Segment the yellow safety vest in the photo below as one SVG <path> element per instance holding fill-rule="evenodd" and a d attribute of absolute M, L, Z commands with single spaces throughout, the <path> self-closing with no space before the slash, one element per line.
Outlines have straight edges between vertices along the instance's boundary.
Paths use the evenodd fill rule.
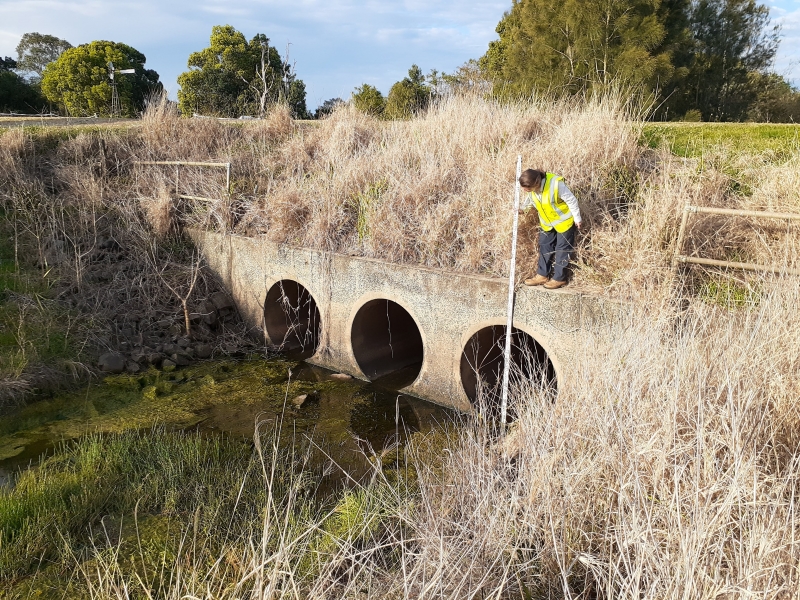
<path fill-rule="evenodd" d="M 558 197 L 558 183 L 564 179 L 552 173 L 546 173 L 543 189 L 540 196 L 533 192 L 529 192 L 536 207 L 539 217 L 541 228 L 545 231 L 549 231 L 555 228 L 557 232 L 562 233 L 566 232 L 574 223 L 574 219 L 568 205 Z"/>

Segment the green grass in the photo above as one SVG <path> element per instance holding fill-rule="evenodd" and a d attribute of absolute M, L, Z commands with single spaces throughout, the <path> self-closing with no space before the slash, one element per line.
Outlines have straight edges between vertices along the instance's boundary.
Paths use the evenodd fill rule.
<path fill-rule="evenodd" d="M 652 147 L 665 146 L 678 156 L 686 158 L 697 158 L 713 152 L 724 151 L 735 154 L 769 154 L 775 162 L 786 160 L 800 151 L 800 125 L 794 124 L 708 123 L 647 123 L 643 129 L 643 142 Z"/>
<path fill-rule="evenodd" d="M 14 259 L 13 237 L 9 240 L 6 227 L 0 227 L 0 380 L 14 380 L 32 375 L 43 368 L 65 372 L 66 363 L 83 360 L 82 346 L 78 333 L 91 319 L 73 314 L 53 298 L 53 287 L 56 283 L 49 272 L 44 272 L 22 259 L 30 254 L 24 247 L 19 249 L 20 261 L 17 265 Z M 4 411 L 4 404 L 16 402 L 0 393 L 0 411 Z"/>
<path fill-rule="evenodd" d="M 160 570 L 173 568 L 170 560 L 179 550 L 180 534 L 189 522 L 203 541 L 203 547 L 196 550 L 214 560 L 228 535 L 234 538 L 257 522 L 268 497 L 260 463 L 251 442 L 223 437 L 171 431 L 162 428 L 143 432 L 87 436 L 74 443 L 65 443 L 38 467 L 21 474 L 14 490 L 0 490 L 0 587 L 18 584 L 35 573 L 63 574 L 63 569 L 90 560 L 98 549 L 123 548 L 122 568 L 137 569 L 144 580 L 154 580 Z M 277 474 L 273 481 L 272 500 L 278 504 L 290 490 L 308 500 L 306 506 L 311 506 L 315 479 L 307 472 L 300 449 L 285 445 L 278 455 L 272 457 Z M 143 533 L 134 526 L 134 519 L 156 525 Z M 266 447 L 271 447 L 269 431 L 263 440 Z M 140 550 L 138 540 L 145 542 Z"/>
<path fill-rule="evenodd" d="M 14 490 L 0 490 L 0 599 L 36 597 L 53 598 L 90 596 L 81 572 L 95 578 L 101 564 L 111 567 L 133 589 L 145 591 L 146 597 L 163 597 L 176 569 L 183 569 L 190 562 L 194 573 L 211 567 L 221 556 L 240 562 L 254 547 L 268 554 L 291 545 L 296 577 L 313 580 L 329 554 L 335 553 L 342 542 L 361 547 L 402 526 L 387 508 L 402 500 L 398 493 L 400 471 L 394 472 L 393 480 L 378 477 L 364 487 L 327 489 L 324 495 L 317 495 L 324 478 L 322 463 L 310 457 L 314 447 L 293 437 L 276 438 L 277 428 L 259 431 L 263 459 L 249 440 L 174 431 L 162 427 L 109 435 L 94 434 L 62 445 L 38 467 L 22 473 Z M 243 573 L 235 569 L 221 574 L 223 587 L 237 582 Z M 269 513 L 276 526 L 265 529 L 265 513 Z"/>

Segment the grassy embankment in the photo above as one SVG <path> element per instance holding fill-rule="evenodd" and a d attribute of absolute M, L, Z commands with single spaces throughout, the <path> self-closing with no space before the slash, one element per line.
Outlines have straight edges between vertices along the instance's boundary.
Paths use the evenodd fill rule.
<path fill-rule="evenodd" d="M 500 597 L 705 598 L 736 597 L 791 598 L 798 588 L 799 526 L 795 501 L 800 470 L 798 346 L 800 287 L 795 279 L 690 270 L 675 281 L 668 266 L 682 203 L 798 211 L 798 149 L 792 141 L 784 152 L 702 145 L 702 157 L 685 157 L 636 143 L 656 126 L 631 123 L 614 106 L 501 107 L 464 100 L 409 123 L 381 124 L 345 110 L 311 131 L 297 131 L 279 119 L 226 131 L 217 124 L 184 122 L 162 114 L 147 146 L 151 155 L 202 158 L 232 156 L 241 162 L 234 201 L 201 208 L 205 222 L 220 229 L 263 233 L 282 241 L 470 271 L 503 273 L 508 217 L 498 205 L 509 193 L 515 156 L 565 174 L 582 198 L 591 227 L 575 280 L 633 300 L 630 314 L 606 329 L 585 333 L 555 405 L 539 389 L 516 390 L 520 419 L 504 451 L 491 447 L 482 428 L 466 426 L 457 437 L 419 439 L 405 454 L 411 470 L 398 479 L 382 475 L 340 499 L 335 525 L 321 513 L 300 514 L 279 495 L 255 504 L 259 517 L 237 521 L 224 545 L 194 523 L 204 504 L 196 497 L 181 505 L 174 522 L 184 543 L 154 538 L 153 549 L 134 546 L 134 559 L 125 561 L 115 538 L 77 545 L 85 555 L 55 554 L 57 563 L 96 598 L 121 598 L 136 593 L 176 597 Z M 689 230 L 687 249 L 705 256 L 796 264 L 797 232 L 784 224 L 698 218 Z M 173 515 L 165 505 L 169 485 L 146 490 L 152 516 Z M 750 291 L 742 303 L 734 293 L 713 294 L 712 280 Z M 283 461 L 265 456 L 262 490 Z M 36 505 L 22 486 L 8 503 Z M 131 469 L 130 485 L 135 489 L 139 470 Z"/>
<path fill-rule="evenodd" d="M 794 124 L 728 123 L 676 123 L 649 123 L 644 125 L 643 134 L 648 143 L 654 148 L 665 144 L 675 155 L 687 158 L 698 158 L 710 153 L 715 154 L 724 151 L 741 156 L 766 155 L 767 160 L 777 161 L 790 159 L 800 144 L 800 125 Z"/>
<path fill-rule="evenodd" d="M 0 240 L 0 387 L 0 410 L 20 404 L 37 387 L 57 387 L 67 374 L 67 379 L 77 379 L 86 372 L 82 360 L 86 360 L 84 349 L 86 331 L 92 327 L 92 316 L 73 312 L 55 300 L 53 288 L 56 279 L 50 273 L 24 267 L 26 260 L 17 259 L 12 238 Z"/>

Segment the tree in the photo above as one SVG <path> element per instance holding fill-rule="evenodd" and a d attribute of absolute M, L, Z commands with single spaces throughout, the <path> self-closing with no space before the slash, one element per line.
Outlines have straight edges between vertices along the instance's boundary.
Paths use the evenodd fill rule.
<path fill-rule="evenodd" d="M 51 35 L 41 34 L 37 32 L 30 32 L 23 35 L 16 49 L 18 57 L 18 70 L 35 73 L 38 78 L 42 76 L 46 66 L 59 58 L 62 53 L 73 47 L 69 42 Z"/>
<path fill-rule="evenodd" d="M 387 101 L 378 89 L 366 83 L 356 89 L 352 92 L 351 101 L 357 110 L 375 116 L 382 116 Z"/>
<path fill-rule="evenodd" d="M 269 40 L 264 34 L 257 34 L 248 42 L 243 34 L 230 25 L 212 27 L 209 47 L 190 55 L 188 61 L 189 70 L 177 77 L 181 88 L 178 93 L 179 106 L 184 116 L 196 113 L 219 116 L 234 117 L 249 114 L 265 115 L 268 105 L 277 102 L 288 102 L 293 112 L 305 111 L 305 85 L 295 77 L 294 70 L 287 60 L 282 60 L 276 48 L 270 45 Z"/>
<path fill-rule="evenodd" d="M 763 74 L 756 71 L 750 73 L 750 87 L 758 92 L 748 111 L 747 120 L 761 122 L 800 122 L 800 92 L 785 79 L 779 75 L 774 73 Z"/>
<path fill-rule="evenodd" d="M 401 81 L 394 84 L 389 92 L 384 113 L 387 118 L 394 119 L 405 119 L 426 108 L 431 98 L 431 90 L 425 83 L 425 78 L 420 68 L 415 64 L 408 70 L 408 76 Z"/>
<path fill-rule="evenodd" d="M 694 39 L 694 59 L 688 78 L 689 95 L 687 107 L 700 110 L 705 121 L 726 121 L 743 119 L 758 93 L 752 86 L 754 79 L 749 75 L 754 72 L 764 73 L 772 63 L 779 41 L 777 27 L 769 27 L 769 9 L 765 6 L 756 4 L 755 0 L 695 0 L 690 10 L 690 24 Z"/>
<path fill-rule="evenodd" d="M 345 104 L 344 99 L 338 98 L 332 98 L 325 101 L 316 109 L 314 116 L 315 119 L 321 119 L 326 117 L 333 113 L 335 109 L 341 105 Z"/>
<path fill-rule="evenodd" d="M 658 80 L 654 89 L 655 109 L 652 115 L 654 119 L 668 119 L 684 115 L 686 110 L 687 85 L 686 81 L 693 58 L 693 49 L 694 43 L 689 24 L 689 13 L 690 0 L 661 0 L 658 10 L 659 20 L 664 24 L 665 32 L 665 37 L 659 49 L 669 54 L 673 69 L 670 77 Z"/>
<path fill-rule="evenodd" d="M 496 27 L 500 38 L 490 43 L 488 51 L 480 60 L 480 66 L 494 82 L 501 94 L 513 96 L 527 96 L 534 92 L 542 93 L 571 94 L 605 90 L 616 87 L 655 89 L 671 79 L 674 73 L 671 61 L 670 42 L 665 24 L 670 15 L 660 9 L 662 0 L 567 0 L 562 3 L 545 0 L 517 0 Z"/>
<path fill-rule="evenodd" d="M 442 94 L 453 93 L 476 93 L 484 94 L 490 92 L 492 88 L 491 82 L 477 60 L 471 59 L 460 66 L 451 74 L 443 73 L 441 77 L 444 87 Z"/>
<path fill-rule="evenodd" d="M 312 117 L 307 110 L 306 99 L 306 90 L 304 82 L 298 79 L 294 79 L 289 86 L 288 103 L 293 119 L 309 119 Z"/>
<path fill-rule="evenodd" d="M 147 58 L 144 54 L 125 44 L 107 41 L 94 41 L 67 50 L 55 61 L 47 65 L 43 72 L 41 83 L 42 92 L 47 99 L 63 108 L 69 115 L 78 116 L 95 114 L 110 115 L 112 92 L 109 75 L 108 63 L 113 62 L 117 70 L 135 69 L 135 73 L 130 75 L 118 75 L 116 79 L 123 116 L 133 116 L 143 110 L 148 97 L 162 89 L 156 71 L 143 68 Z"/>
<path fill-rule="evenodd" d="M 14 72 L 18 63 L 10 57 L 0 58 L 0 111 L 19 112 L 35 112 L 40 110 L 43 105 L 41 96 L 37 88 L 24 80 L 21 76 Z"/>

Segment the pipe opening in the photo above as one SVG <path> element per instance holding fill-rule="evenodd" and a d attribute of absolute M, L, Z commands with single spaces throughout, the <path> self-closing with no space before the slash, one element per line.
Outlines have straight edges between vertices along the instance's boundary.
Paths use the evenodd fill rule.
<path fill-rule="evenodd" d="M 376 299 L 368 302 L 361 307 L 354 318 L 351 333 L 352 349 L 356 360 L 363 373 L 372 381 L 391 375 L 391 386 L 398 388 L 410 384 L 416 379 L 421 369 L 424 354 L 421 334 L 413 318 L 404 308 L 395 302 L 385 299 Z"/>
<path fill-rule="evenodd" d="M 266 296 L 264 307 L 264 325 L 272 343 L 286 350 L 298 353 L 300 358 L 308 358 L 316 352 L 321 334 L 321 317 L 316 303 L 306 288 L 293 280 L 281 280 L 272 286 Z"/>
<path fill-rule="evenodd" d="M 470 338 L 463 351 L 460 363 L 460 372 L 463 388 L 473 406 L 492 416 L 499 416 L 500 412 L 502 379 L 505 362 L 504 357 L 506 337 L 506 327 L 502 325 L 494 325 L 480 329 Z M 514 327 L 512 331 L 511 356 L 510 387 L 528 384 L 546 387 L 555 391 L 557 385 L 555 369 L 545 350 L 532 336 Z M 514 418 L 513 406 L 509 406 L 509 417 Z"/>

